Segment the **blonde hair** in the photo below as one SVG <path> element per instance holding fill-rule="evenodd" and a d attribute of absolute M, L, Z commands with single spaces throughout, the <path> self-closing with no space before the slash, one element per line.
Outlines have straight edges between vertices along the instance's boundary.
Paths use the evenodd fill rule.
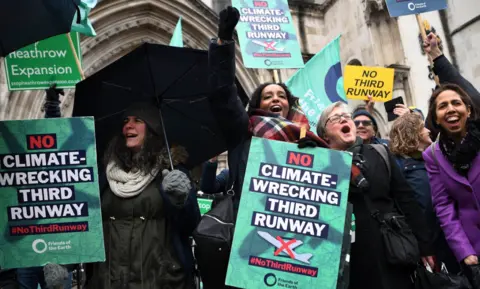
<path fill-rule="evenodd" d="M 410 155 L 415 152 L 418 152 L 419 145 L 421 140 L 421 136 L 420 134 L 424 126 L 424 123 L 420 115 L 412 113 L 408 113 L 396 119 L 393 124 L 390 133 L 390 149 L 393 154 L 398 155 Z"/>

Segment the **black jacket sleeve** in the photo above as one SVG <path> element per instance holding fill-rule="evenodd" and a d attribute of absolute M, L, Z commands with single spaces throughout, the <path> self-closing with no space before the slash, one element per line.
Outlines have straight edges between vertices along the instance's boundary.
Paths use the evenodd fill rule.
<path fill-rule="evenodd" d="M 228 182 L 229 171 L 225 169 L 221 171 L 221 173 L 216 175 L 218 163 L 205 162 L 203 166 L 203 170 L 200 185 L 200 189 L 203 193 L 210 194 L 215 194 L 219 193 L 224 192 L 227 186 Z"/>
<path fill-rule="evenodd" d="M 59 91 L 54 88 L 50 88 L 46 90 L 46 101 L 44 107 L 45 113 L 44 117 L 47 118 L 57 118 L 61 117 L 61 113 L 59 97 Z"/>
<path fill-rule="evenodd" d="M 420 252 L 422 256 L 429 256 L 433 255 L 433 252 L 431 236 L 425 217 L 419 205 L 415 199 L 413 190 L 408 184 L 404 177 L 391 153 L 389 153 L 389 158 L 391 174 L 390 183 L 390 189 L 393 197 L 402 211 L 405 215 L 407 223 L 409 224 L 418 241 Z"/>
<path fill-rule="evenodd" d="M 248 131 L 248 116 L 237 93 L 235 82 L 235 42 L 231 41 L 220 45 L 216 43 L 216 40 L 212 40 L 209 49 L 209 74 L 210 102 L 212 112 L 226 140 L 228 150 L 235 148 L 244 138 Z"/>
<path fill-rule="evenodd" d="M 434 60 L 434 67 L 433 69 L 435 73 L 439 78 L 441 84 L 451 83 L 459 86 L 468 93 L 472 100 L 477 107 L 480 107 L 480 93 L 468 80 L 467 81 L 443 54 Z"/>

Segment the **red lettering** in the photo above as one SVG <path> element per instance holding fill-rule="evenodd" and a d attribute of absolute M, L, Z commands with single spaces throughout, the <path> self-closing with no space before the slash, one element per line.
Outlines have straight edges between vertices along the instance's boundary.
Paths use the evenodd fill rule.
<path fill-rule="evenodd" d="M 31 149 L 40 149 L 42 146 L 42 141 L 41 136 L 29 136 L 29 143 L 28 148 Z"/>
<path fill-rule="evenodd" d="M 301 161 L 301 165 L 306 167 L 310 167 L 312 163 L 312 159 L 310 155 L 302 155 L 301 158 L 300 163 Z"/>
<path fill-rule="evenodd" d="M 42 142 L 43 148 L 47 148 L 47 149 L 51 148 L 55 145 L 55 141 L 53 137 L 51 135 L 47 135 L 43 137 L 42 138 Z"/>
<path fill-rule="evenodd" d="M 28 135 L 27 138 L 27 145 L 29 150 L 44 149 L 49 149 L 56 148 L 56 135 L 54 134 L 45 134 L 41 135 Z"/>
<path fill-rule="evenodd" d="M 301 154 L 297 154 L 293 152 L 289 152 L 288 157 L 288 159 L 287 163 L 290 164 L 298 165 L 300 164 L 300 160 Z"/>
<path fill-rule="evenodd" d="M 264 1 L 254 1 L 254 7 L 268 7 L 268 2 Z"/>
<path fill-rule="evenodd" d="M 313 155 L 309 154 L 300 153 L 296 152 L 293 152 L 289 151 L 287 157 L 287 164 L 306 167 L 312 167 L 313 163 Z"/>

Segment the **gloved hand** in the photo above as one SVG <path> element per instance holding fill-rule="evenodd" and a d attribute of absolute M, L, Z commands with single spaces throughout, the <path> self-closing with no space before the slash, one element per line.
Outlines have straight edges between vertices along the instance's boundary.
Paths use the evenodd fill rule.
<path fill-rule="evenodd" d="M 192 187 L 191 185 L 191 181 L 187 175 L 181 171 L 177 170 L 169 171 L 165 169 L 162 172 L 163 177 L 162 184 L 163 188 L 167 194 L 169 194 L 171 200 L 174 205 L 178 206 L 182 206 L 185 204 L 188 194 Z"/>
<path fill-rule="evenodd" d="M 56 89 L 56 85 L 55 83 L 51 85 L 49 89 L 46 90 L 46 97 L 47 101 L 50 101 L 59 102 L 59 95 L 64 95 L 64 90 L 62 89 Z"/>
<path fill-rule="evenodd" d="M 43 268 L 46 287 L 49 289 L 63 288 L 65 283 L 69 276 L 68 271 L 66 267 L 58 264 L 54 264 L 50 263 Z"/>
<path fill-rule="evenodd" d="M 308 137 L 301 138 L 303 139 L 298 140 L 297 145 L 298 143 L 298 148 L 301 149 L 308 147 L 314 148 L 317 147 L 317 143 L 315 141 Z"/>
<path fill-rule="evenodd" d="M 240 18 L 240 14 L 238 10 L 234 7 L 228 6 L 228 7 L 221 11 L 219 15 L 219 19 L 218 36 L 221 40 L 233 40 L 233 34 L 235 27 L 237 24 Z"/>

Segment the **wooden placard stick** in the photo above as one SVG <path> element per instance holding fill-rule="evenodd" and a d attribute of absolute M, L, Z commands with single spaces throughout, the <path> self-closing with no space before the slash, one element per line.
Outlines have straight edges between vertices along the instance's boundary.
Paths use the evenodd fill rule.
<path fill-rule="evenodd" d="M 74 56 L 77 67 L 79 72 L 81 76 L 81 79 L 84 80 L 85 78 L 85 76 L 83 70 L 81 66 L 81 63 L 75 49 L 72 38 L 71 37 L 70 33 L 68 33 L 66 34 L 70 45 L 71 50 Z"/>

